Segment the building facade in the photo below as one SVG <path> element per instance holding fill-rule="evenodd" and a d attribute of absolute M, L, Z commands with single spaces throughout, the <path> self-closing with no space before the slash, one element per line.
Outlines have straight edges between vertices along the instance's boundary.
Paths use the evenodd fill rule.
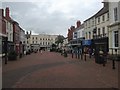
<path fill-rule="evenodd" d="M 117 49 L 117 52 L 116 50 L 117 54 L 119 52 L 120 55 L 120 51 L 118 49 L 120 49 L 120 38 L 119 40 L 120 36 L 120 1 L 118 2 L 109 2 L 109 6 L 110 20 L 110 25 L 108 26 L 109 30 L 109 50 L 110 54 L 113 53 L 115 53 L 115 49 Z"/>
<path fill-rule="evenodd" d="M 36 50 L 34 49 L 41 50 L 41 49 L 46 50 L 46 49 L 49 50 L 50 49 L 52 44 L 56 42 L 55 41 L 58 35 L 50 35 L 44 34 L 40 34 L 38 35 L 31 35 L 30 38 L 30 45 L 32 50 Z"/>
<path fill-rule="evenodd" d="M 6 52 L 7 46 L 7 42 L 6 44 L 7 40 L 6 29 L 6 24 L 4 14 L 4 10 L 2 9 L 0 9 L 0 57 L 4 56 Z"/>
<path fill-rule="evenodd" d="M 79 21 L 76 22 L 76 27 L 73 33 L 73 39 L 70 41 L 69 42 L 71 50 L 76 51 L 74 52 L 84 51 L 81 49 L 83 49 L 82 45 L 82 41 L 85 39 L 84 32 L 84 24 L 80 24 L 82 23 Z"/>
<path fill-rule="evenodd" d="M 107 2 L 103 2 L 104 5 L 102 9 L 97 13 L 96 13 L 95 17 L 96 21 L 96 27 L 93 32 L 93 41 L 96 47 L 96 49 L 99 49 L 97 50 L 102 51 L 106 53 L 109 52 L 109 44 L 108 37 L 109 39 L 108 35 L 108 31 L 109 19 L 109 3 Z"/>
<path fill-rule="evenodd" d="M 88 19 L 84 21 L 85 37 L 85 42 L 83 42 L 89 45 L 85 45 L 96 49 L 100 50 L 99 51 L 101 50 L 107 52 L 109 51 L 108 37 L 108 33 L 109 17 L 109 6 L 108 2 L 103 2 L 103 4 L 104 4 L 102 9 L 98 11 L 98 12 Z"/>

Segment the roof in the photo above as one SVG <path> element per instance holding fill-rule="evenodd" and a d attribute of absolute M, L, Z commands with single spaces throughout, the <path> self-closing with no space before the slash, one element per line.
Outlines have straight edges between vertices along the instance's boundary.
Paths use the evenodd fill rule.
<path fill-rule="evenodd" d="M 84 24 L 81 24 L 80 27 L 76 28 L 75 31 L 79 30 L 84 28 Z"/>
<path fill-rule="evenodd" d="M 94 17 L 96 18 L 104 14 L 105 12 L 106 14 L 109 10 L 109 2 L 102 2 L 104 3 L 104 7 L 101 9 L 95 14 L 89 18 L 84 21 L 84 22 L 89 20 Z"/>

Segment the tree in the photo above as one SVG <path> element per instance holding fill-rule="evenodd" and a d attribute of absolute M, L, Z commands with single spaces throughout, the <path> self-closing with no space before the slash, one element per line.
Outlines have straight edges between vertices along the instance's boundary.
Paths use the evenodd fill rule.
<path fill-rule="evenodd" d="M 64 39 L 64 36 L 60 35 L 56 38 L 56 42 L 55 42 L 58 46 L 60 42 L 61 45 L 62 44 Z"/>

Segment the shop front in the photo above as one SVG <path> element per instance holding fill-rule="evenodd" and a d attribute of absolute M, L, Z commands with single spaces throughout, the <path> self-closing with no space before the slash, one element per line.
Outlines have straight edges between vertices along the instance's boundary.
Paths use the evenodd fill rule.
<path fill-rule="evenodd" d="M 100 64 L 103 63 L 104 63 L 104 58 L 107 54 L 109 51 L 109 47 L 108 42 L 109 44 L 108 39 L 108 37 L 102 37 L 104 38 L 99 38 L 93 39 L 95 52 L 95 62 Z"/>

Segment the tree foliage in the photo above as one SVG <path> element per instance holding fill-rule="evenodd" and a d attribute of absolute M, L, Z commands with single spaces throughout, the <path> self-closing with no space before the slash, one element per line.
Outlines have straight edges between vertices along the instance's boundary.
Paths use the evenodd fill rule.
<path fill-rule="evenodd" d="M 60 35 L 56 38 L 56 42 L 54 42 L 58 45 L 60 42 L 62 45 L 64 38 L 64 36 Z"/>

